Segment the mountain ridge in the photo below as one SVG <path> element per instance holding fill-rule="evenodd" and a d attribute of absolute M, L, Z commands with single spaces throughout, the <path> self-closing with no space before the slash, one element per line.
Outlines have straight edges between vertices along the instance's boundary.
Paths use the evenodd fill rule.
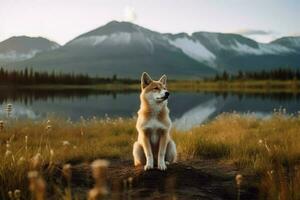
<path fill-rule="evenodd" d="M 42 37 L 32 37 L 21 35 L 23 36 L 14 36 L 7 39 L 1 42 L 0 43 L 0 61 L 4 62 L 19 61 L 28 59 L 33 57 L 38 53 L 40 52 L 52 50 L 60 47 L 60 45 L 59 44 L 55 42 Z"/>
<path fill-rule="evenodd" d="M 10 66 L 20 68 L 27 66 L 31 66 L 36 69 L 41 70 L 45 69 L 49 70 L 95 74 L 102 76 L 110 76 L 114 74 L 126 77 L 135 77 L 143 71 L 148 71 L 155 74 L 164 73 L 171 74 L 173 78 L 182 77 L 201 77 L 208 76 L 225 70 L 231 73 L 235 73 L 240 70 L 244 71 L 267 70 L 274 68 L 290 65 L 300 69 L 300 37 L 282 37 L 268 43 L 261 43 L 238 34 L 230 33 L 222 33 L 201 31 L 188 34 L 183 32 L 174 34 L 170 33 L 160 33 L 129 22 L 124 22 L 112 21 L 104 25 L 80 35 L 56 49 L 39 53 L 27 60 L 11 64 Z"/>

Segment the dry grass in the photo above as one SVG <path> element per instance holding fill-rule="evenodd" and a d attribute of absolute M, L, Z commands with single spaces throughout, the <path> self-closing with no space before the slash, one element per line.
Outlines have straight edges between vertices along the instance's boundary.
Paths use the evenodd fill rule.
<path fill-rule="evenodd" d="M 30 121 L 4 121 L 0 134 L 0 154 L 2 158 L 0 162 L 0 194 L 2 198 L 7 198 L 8 191 L 21 190 L 22 196 L 28 196 L 28 186 L 27 173 L 31 170 L 37 170 L 46 175 L 54 166 L 62 166 L 66 163 L 76 163 L 93 160 L 99 158 L 110 158 L 131 159 L 132 144 L 136 138 L 135 119 L 98 119 L 82 120 L 76 123 L 66 120 L 52 118 L 47 121 L 36 122 Z M 202 158 L 208 159 L 217 158 L 235 164 L 241 168 L 260 175 L 262 177 L 261 188 L 271 188 L 269 197 L 283 195 L 291 199 L 300 197 L 299 175 L 300 147 L 300 116 L 288 116 L 276 112 L 270 119 L 258 119 L 251 116 L 243 116 L 236 114 L 225 114 L 221 115 L 211 122 L 188 131 L 184 132 L 172 130 L 178 147 L 179 156 L 180 160 Z"/>
<path fill-rule="evenodd" d="M 2 197 L 7 196 L 7 192 L 10 190 L 20 189 L 22 191 L 27 191 L 27 172 L 30 170 L 44 171 L 51 170 L 51 166 L 61 166 L 65 163 L 77 163 L 87 161 L 91 161 L 97 158 L 117 158 L 121 157 L 128 160 L 131 156 L 132 144 L 135 137 L 135 131 L 134 120 L 125 120 L 121 119 L 85 120 L 83 119 L 77 123 L 60 119 L 51 119 L 48 121 L 37 122 L 29 121 L 4 121 L 4 129 L 0 134 L 0 152 L 1 156 L 0 163 L 0 184 L 1 182 L 0 194 Z M 38 158 L 37 167 L 33 162 L 35 158 Z"/>
<path fill-rule="evenodd" d="M 204 158 L 220 158 L 235 163 L 241 168 L 245 168 L 257 172 L 261 172 L 272 168 L 276 164 L 280 164 L 289 166 L 294 165 L 300 161 L 300 117 L 293 117 L 284 115 L 280 113 L 276 113 L 269 119 L 258 119 L 252 116 L 242 116 L 238 114 L 225 114 L 221 115 L 216 119 L 208 124 L 197 127 L 185 133 L 175 132 L 175 137 L 177 141 L 179 150 L 183 159 L 199 157 Z"/>
<path fill-rule="evenodd" d="M 276 113 L 269 119 L 262 120 L 249 116 L 243 116 L 236 114 L 223 114 L 213 121 L 184 133 L 179 132 L 175 132 L 175 138 L 177 142 L 181 159 L 205 158 L 204 159 L 218 158 L 226 162 L 233 163 L 245 172 L 258 175 L 260 182 L 259 187 L 261 195 L 260 199 L 300 199 L 300 117 L 287 116 L 281 113 Z"/>

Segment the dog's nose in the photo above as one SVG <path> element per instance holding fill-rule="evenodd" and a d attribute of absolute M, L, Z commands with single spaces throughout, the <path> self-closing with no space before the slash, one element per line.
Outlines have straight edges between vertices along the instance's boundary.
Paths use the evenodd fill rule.
<path fill-rule="evenodd" d="M 171 94 L 168 92 L 166 92 L 165 95 L 167 97 Z"/>

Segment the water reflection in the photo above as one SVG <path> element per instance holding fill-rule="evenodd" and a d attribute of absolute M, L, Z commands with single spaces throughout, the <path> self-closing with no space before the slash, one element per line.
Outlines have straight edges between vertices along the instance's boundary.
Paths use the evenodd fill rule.
<path fill-rule="evenodd" d="M 188 111 L 184 113 L 183 113 L 181 117 L 174 120 L 173 124 L 176 129 L 181 130 L 187 130 L 193 127 L 194 126 L 202 123 L 208 119 L 215 113 L 216 113 L 217 109 L 221 107 L 222 101 L 218 98 L 214 98 L 202 103 Z"/>
<path fill-rule="evenodd" d="M 4 118 L 6 114 L 4 109 L 7 103 L 13 103 L 12 118 L 20 118 L 41 119 L 46 117 L 50 114 L 56 115 L 77 120 L 82 116 L 86 118 L 97 117 L 103 117 L 107 115 L 111 117 L 130 117 L 136 114 L 139 107 L 139 92 L 133 91 L 124 91 L 112 92 L 89 89 L 70 89 L 50 90 L 42 89 L 38 90 L 26 89 L 1 89 L 0 92 L 0 118 Z M 217 116 L 219 113 L 236 111 L 242 113 L 252 112 L 261 117 L 267 116 L 272 113 L 274 108 L 285 107 L 288 113 L 294 113 L 299 110 L 300 94 L 282 93 L 254 93 L 250 94 L 240 93 L 212 92 L 173 92 L 170 97 L 169 101 L 169 105 L 171 112 L 171 117 L 174 122 L 174 126 L 179 127 L 185 131 L 195 125 L 202 123 Z"/>

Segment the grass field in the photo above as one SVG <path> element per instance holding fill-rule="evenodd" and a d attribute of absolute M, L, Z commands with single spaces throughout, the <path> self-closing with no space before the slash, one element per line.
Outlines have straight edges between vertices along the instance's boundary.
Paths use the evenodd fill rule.
<path fill-rule="evenodd" d="M 275 114 L 269 119 L 258 119 L 250 115 L 222 114 L 212 121 L 185 132 L 171 130 L 177 144 L 179 159 L 181 161 L 197 159 L 216 159 L 225 164 L 233 164 L 246 174 L 251 174 L 258 177 L 258 187 L 262 190 L 267 190 L 267 199 L 300 199 L 300 191 L 300 116 L 288 116 L 281 112 Z M 0 166 L 1 199 L 7 199 L 9 191 L 20 190 L 21 199 L 26 199 L 30 196 L 27 175 L 30 170 L 38 171 L 44 178 L 49 186 L 55 184 L 51 177 L 52 171 L 68 163 L 72 164 L 90 162 L 99 158 L 127 160 L 131 159 L 132 144 L 136 140 L 135 119 L 108 119 L 92 119 L 75 122 L 62 119 L 53 118 L 46 121 L 21 121 L 5 120 L 0 123 L 0 153 L 1 157 Z M 61 199 L 68 199 L 68 193 L 57 186 L 60 192 Z"/>

